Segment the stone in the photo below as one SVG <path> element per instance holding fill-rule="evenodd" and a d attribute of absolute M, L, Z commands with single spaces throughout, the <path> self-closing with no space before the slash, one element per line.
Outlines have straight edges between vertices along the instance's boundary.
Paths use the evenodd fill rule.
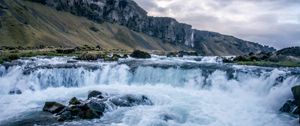
<path fill-rule="evenodd" d="M 281 113 L 282 112 L 289 113 L 293 113 L 294 109 L 297 108 L 297 107 L 293 101 L 289 100 L 280 108 Z"/>
<path fill-rule="evenodd" d="M 102 115 L 102 113 L 104 113 L 106 107 L 105 103 L 104 103 L 101 101 L 100 101 L 93 99 L 94 100 L 90 100 L 87 104 L 89 108 L 95 112 L 100 115 Z"/>
<path fill-rule="evenodd" d="M 139 58 L 144 59 L 151 58 L 151 55 L 149 53 L 138 50 L 135 50 L 130 56 L 134 58 Z"/>
<path fill-rule="evenodd" d="M 74 97 L 69 101 L 69 105 L 76 105 L 81 104 L 81 101 L 79 100 L 75 97 Z"/>
<path fill-rule="evenodd" d="M 292 89 L 291 89 L 295 100 L 300 100 L 300 85 L 292 87 Z"/>
<path fill-rule="evenodd" d="M 70 111 L 65 111 L 61 113 L 58 117 L 57 121 L 62 122 L 69 120 L 70 120 L 74 119 Z"/>
<path fill-rule="evenodd" d="M 34 112 L 25 113 L 24 112 L 22 116 L 18 116 L 8 119 L 6 124 L 5 121 L 0 124 L 2 126 L 49 126 L 53 124 L 58 123 L 57 119 L 50 113 L 41 111 L 32 111 Z"/>
<path fill-rule="evenodd" d="M 22 91 L 19 89 L 16 88 L 11 90 L 10 89 L 9 94 L 12 95 L 17 94 L 18 95 L 22 94 Z"/>
<path fill-rule="evenodd" d="M 52 113 L 53 114 L 59 113 L 59 112 L 63 110 L 66 106 L 63 105 L 59 103 L 55 102 L 45 102 L 45 104 L 43 108 L 43 111 Z"/>
<path fill-rule="evenodd" d="M 89 99 L 93 97 L 102 99 L 103 98 L 102 93 L 103 92 L 98 91 L 94 91 L 96 90 L 89 92 L 88 96 L 88 100 Z"/>
<path fill-rule="evenodd" d="M 82 111 L 80 112 L 78 116 L 83 119 L 91 119 L 100 118 L 100 116 L 90 109 L 86 109 L 88 110 Z"/>
<path fill-rule="evenodd" d="M 110 99 L 112 103 L 116 105 L 116 106 L 123 107 L 130 107 L 138 105 L 152 105 L 152 103 L 146 96 L 142 95 L 143 96 L 127 95 L 123 95 L 125 96 L 115 97 Z"/>
<path fill-rule="evenodd" d="M 102 95 L 102 92 L 96 91 L 95 90 L 88 93 L 88 99 L 84 101 L 81 101 L 74 97 L 69 101 L 69 106 L 65 106 L 59 103 L 55 102 L 46 102 L 44 106 L 43 111 L 51 113 L 55 115 L 54 117 L 60 122 L 76 120 L 81 119 L 94 119 L 99 118 L 103 116 L 104 112 L 114 110 L 118 108 L 119 107 L 130 107 L 140 105 L 152 105 L 152 103 L 146 96 L 142 95 L 117 95 L 109 97 L 108 95 L 105 99 Z"/>

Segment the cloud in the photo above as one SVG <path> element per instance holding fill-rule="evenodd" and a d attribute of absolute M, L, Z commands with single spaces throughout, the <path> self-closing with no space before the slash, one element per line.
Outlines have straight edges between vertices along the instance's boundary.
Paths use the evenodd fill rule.
<path fill-rule="evenodd" d="M 150 16 L 164 16 L 176 18 L 180 22 L 191 24 L 196 29 L 213 31 L 231 35 L 247 40 L 261 43 L 261 44 L 273 46 L 277 48 L 283 48 L 289 46 L 300 46 L 300 0 L 134 0 L 147 11 Z"/>

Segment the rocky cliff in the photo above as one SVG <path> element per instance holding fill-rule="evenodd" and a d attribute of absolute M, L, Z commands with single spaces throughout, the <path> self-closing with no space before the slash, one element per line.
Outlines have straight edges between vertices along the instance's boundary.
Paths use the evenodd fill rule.
<path fill-rule="evenodd" d="M 192 29 L 192 26 L 187 24 L 177 22 L 175 19 L 166 17 L 155 17 L 147 16 L 147 12 L 137 5 L 134 1 L 130 0 L 26 0 L 28 1 L 35 2 L 54 8 L 59 11 L 69 12 L 77 16 L 85 17 L 96 22 L 101 23 L 107 22 L 120 25 L 125 26 L 131 30 L 136 32 L 143 33 L 149 36 L 160 39 L 163 43 L 169 43 L 173 45 L 179 45 L 191 48 L 205 55 L 236 55 L 243 54 L 251 52 L 266 51 L 273 51 L 276 49 L 264 46 L 251 42 L 246 41 L 230 36 L 224 35 L 217 33 Z"/>
<path fill-rule="evenodd" d="M 36 47 L 43 46 L 70 47 L 74 47 L 87 45 L 96 47 L 98 45 L 107 50 L 120 49 L 130 51 L 137 49 L 148 51 L 156 50 L 159 51 L 172 51 L 189 50 L 187 46 L 174 45 L 162 42 L 159 38 L 152 37 L 140 32 L 136 32 L 124 26 L 113 23 L 106 22 L 98 23 L 81 16 L 77 16 L 68 12 L 59 11 L 43 4 L 46 4 L 41 1 L 32 2 L 27 0 L 0 0 L 0 46 L 9 46 Z M 41 4 L 35 2 L 41 2 Z"/>

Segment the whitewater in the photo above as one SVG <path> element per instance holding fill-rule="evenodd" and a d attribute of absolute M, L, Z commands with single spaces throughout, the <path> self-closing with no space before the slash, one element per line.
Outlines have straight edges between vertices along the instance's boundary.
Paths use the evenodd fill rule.
<path fill-rule="evenodd" d="M 110 112 L 104 113 L 103 117 L 99 119 L 68 122 L 53 125 L 79 126 L 83 125 L 100 126 L 98 125 L 111 126 L 294 126 L 299 125 L 297 118 L 279 112 L 280 107 L 284 104 L 286 100 L 293 98 L 291 91 L 291 87 L 300 84 L 300 68 L 272 68 L 227 64 L 223 63 L 221 58 L 217 57 L 193 57 L 171 58 L 153 55 L 151 59 L 122 59 L 116 62 L 104 62 L 100 60 L 92 62 L 80 61 L 75 60 L 74 57 L 41 57 L 25 58 L 1 65 L 0 66 L 0 125 L 7 125 L 8 122 L 15 121 L 42 110 L 45 101 L 57 101 L 67 104 L 69 99 L 73 97 L 85 99 L 89 91 L 96 90 L 111 94 L 139 94 L 147 96 L 154 104 L 151 106 L 138 106 L 127 108 L 121 108 Z M 19 95 L 10 95 L 9 91 L 19 89 L 23 93 Z M 168 120 L 164 119 L 168 116 Z"/>

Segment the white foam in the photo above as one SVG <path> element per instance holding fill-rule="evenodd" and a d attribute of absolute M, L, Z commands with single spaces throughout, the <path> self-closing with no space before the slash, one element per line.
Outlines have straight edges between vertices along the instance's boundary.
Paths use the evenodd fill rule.
<path fill-rule="evenodd" d="M 19 115 L 25 112 L 42 110 L 41 109 L 45 101 L 58 101 L 65 103 L 74 96 L 85 99 L 89 90 L 99 90 L 107 93 L 130 94 L 143 94 L 147 96 L 154 102 L 154 106 L 139 106 L 131 108 L 123 108 L 113 112 L 106 113 L 103 118 L 90 121 L 85 121 L 71 122 L 66 124 L 73 125 L 104 125 L 127 126 L 141 126 L 164 125 L 174 126 L 178 125 L 189 126 L 286 126 L 298 125 L 296 119 L 279 113 L 278 110 L 288 98 L 292 97 L 290 88 L 300 82 L 297 76 L 288 75 L 288 71 L 279 69 L 265 70 L 258 74 L 252 71 L 249 67 L 234 68 L 248 70 L 248 72 L 235 72 L 233 79 L 229 78 L 226 71 L 218 70 L 211 73 L 205 73 L 206 71 L 201 68 L 194 69 L 168 68 L 138 67 L 133 73 L 128 65 L 118 65 L 115 63 L 109 63 L 93 62 L 92 64 L 101 66 L 101 69 L 95 70 L 89 70 L 82 68 L 62 69 L 64 68 L 46 69 L 41 69 L 34 71 L 28 75 L 22 75 L 23 66 L 10 67 L 0 78 L 0 124 L 3 121 Z M 43 65 L 48 64 L 65 63 L 68 58 L 56 58 L 54 62 L 37 58 L 37 62 L 41 61 Z M 8 95 L 9 90 L 13 88 L 18 88 L 22 90 L 22 95 Z M 283 81 L 274 86 L 277 78 L 284 75 L 288 76 Z M 165 59 L 159 59 L 164 62 L 170 58 Z M 183 62 L 185 60 L 177 59 Z"/>

